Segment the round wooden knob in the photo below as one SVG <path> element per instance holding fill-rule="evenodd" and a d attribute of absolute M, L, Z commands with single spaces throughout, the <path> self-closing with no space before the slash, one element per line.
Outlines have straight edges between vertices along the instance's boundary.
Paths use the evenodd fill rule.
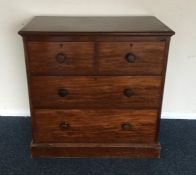
<path fill-rule="evenodd" d="M 123 123 L 121 126 L 123 130 L 131 130 L 132 127 L 130 123 Z"/>
<path fill-rule="evenodd" d="M 65 89 L 60 89 L 58 90 L 58 94 L 60 97 L 64 97 L 68 95 L 68 91 Z"/>
<path fill-rule="evenodd" d="M 56 61 L 61 64 L 64 63 L 65 63 L 66 59 L 66 58 L 65 54 L 61 53 L 58 53 L 56 56 Z"/>
<path fill-rule="evenodd" d="M 133 96 L 134 93 L 133 92 L 131 89 L 126 89 L 124 90 L 124 94 L 126 97 L 130 97 Z"/>
<path fill-rule="evenodd" d="M 126 54 L 125 58 L 128 63 L 134 63 L 136 61 L 136 57 L 133 53 L 130 53 Z"/>
<path fill-rule="evenodd" d="M 64 130 L 67 130 L 70 126 L 68 122 L 64 122 L 60 124 L 59 127 Z"/>

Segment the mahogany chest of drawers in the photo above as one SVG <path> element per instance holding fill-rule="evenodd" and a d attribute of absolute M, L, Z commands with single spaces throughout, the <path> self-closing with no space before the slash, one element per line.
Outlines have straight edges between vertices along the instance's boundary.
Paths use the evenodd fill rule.
<path fill-rule="evenodd" d="M 32 123 L 32 135 L 31 152 L 33 157 L 45 157 L 49 156 L 60 157 L 90 157 L 94 156 L 111 157 L 160 157 L 160 147 L 158 139 L 160 114 L 167 60 L 170 38 L 175 33 L 153 16 L 119 17 L 36 17 L 18 33 L 23 37 L 26 61 Z"/>

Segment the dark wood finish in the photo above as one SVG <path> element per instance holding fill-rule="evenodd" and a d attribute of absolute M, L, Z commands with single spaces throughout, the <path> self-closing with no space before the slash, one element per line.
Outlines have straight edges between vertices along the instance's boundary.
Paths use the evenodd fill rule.
<path fill-rule="evenodd" d="M 71 74 L 92 73 L 93 71 L 94 43 L 90 42 L 28 42 L 27 46 L 28 48 L 29 57 L 30 69 L 31 74 L 40 74 L 44 75 L 57 74 Z"/>
<path fill-rule="evenodd" d="M 155 143 L 156 130 L 157 114 L 157 110 L 130 110 L 108 109 L 102 110 L 104 109 L 97 110 L 87 109 L 83 110 L 75 109 L 69 110 L 35 110 L 35 129 L 36 131 L 34 141 L 37 143 L 45 142 L 46 143 L 53 143 L 51 142 L 60 143 L 79 143 L 111 143 L 109 142 L 118 143 Z M 124 125 L 129 125 L 129 129 L 127 126 Z"/>
<path fill-rule="evenodd" d="M 31 146 L 32 157 L 102 157 L 133 158 L 156 158 L 160 157 L 160 145 L 158 144 L 147 144 L 143 143 L 143 144 L 121 143 L 68 143 L 46 143 L 48 144 L 42 143 L 32 143 Z"/>
<path fill-rule="evenodd" d="M 118 75 L 122 74 L 131 75 L 161 75 L 163 71 L 164 52 L 165 46 L 165 42 L 144 42 L 140 41 L 142 42 L 102 42 L 98 45 L 99 49 L 99 72 L 102 74 L 109 74 Z"/>
<path fill-rule="evenodd" d="M 67 77 L 59 76 L 58 77 L 52 76 L 41 76 L 37 77 L 32 77 L 30 86 L 33 97 L 32 101 L 35 108 L 75 108 L 77 105 L 77 108 L 129 108 L 158 108 L 159 104 L 161 84 L 161 77 L 156 76 L 152 77 L 148 76 L 144 77 L 124 76 L 93 76 L 95 77 L 87 76 L 65 76 Z M 62 98 L 59 94 L 59 90 L 66 90 L 67 95 Z M 125 90 L 132 91 L 132 96 L 127 96 Z"/>
<path fill-rule="evenodd" d="M 164 92 L 166 72 L 167 66 L 168 57 L 169 49 L 170 42 L 170 38 L 167 38 L 166 43 L 165 41 L 166 48 L 165 46 L 164 59 L 165 57 L 163 65 L 164 67 L 163 71 L 164 69 L 162 76 L 163 79 L 162 80 L 161 90 L 160 95 L 161 93 L 160 101 L 159 116 L 162 116 L 161 115 L 162 109 L 162 105 Z M 156 136 L 157 134 L 156 139 L 157 140 L 158 140 L 160 127 L 160 118 L 161 117 L 159 117 L 157 121 L 157 129 Z"/>
<path fill-rule="evenodd" d="M 130 157 L 160 157 L 160 146 L 158 142 L 159 124 L 161 110 L 165 76 L 170 37 L 174 32 L 154 17 L 141 17 L 36 17 L 18 33 L 23 36 L 25 53 L 32 122 L 32 131 L 33 141 L 31 145 L 31 152 L 33 157 Z"/>
<path fill-rule="evenodd" d="M 59 34 L 63 35 L 66 34 L 71 35 L 76 34 L 83 34 L 87 35 L 94 34 L 102 34 L 107 33 L 105 34 L 113 35 L 116 33 L 126 34 L 128 33 L 134 35 L 138 35 L 139 32 L 143 35 L 148 35 L 152 33 L 155 35 L 171 35 L 175 33 L 155 17 L 151 16 L 118 17 L 117 16 L 113 17 L 77 17 L 43 16 L 37 16 L 27 25 L 18 33 L 24 35 L 28 35 L 37 34 L 42 35 L 47 33 L 59 35 Z"/>
<path fill-rule="evenodd" d="M 159 36 L 153 35 L 147 36 L 143 36 L 138 33 L 139 34 L 134 36 L 130 35 L 120 35 L 122 34 L 116 35 L 98 35 L 100 34 L 94 35 L 65 35 L 57 35 L 51 34 L 46 32 L 45 35 L 38 35 L 34 34 L 25 36 L 22 37 L 27 41 L 40 42 L 95 42 L 95 44 L 98 42 L 129 42 L 144 41 L 142 42 L 148 41 L 152 41 L 156 42 L 161 41 L 166 41 L 168 37 L 168 36 L 163 35 Z"/>

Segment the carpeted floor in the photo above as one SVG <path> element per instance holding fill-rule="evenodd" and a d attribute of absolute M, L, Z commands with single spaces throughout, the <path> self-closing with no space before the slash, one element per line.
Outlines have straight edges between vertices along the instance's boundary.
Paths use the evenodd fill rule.
<path fill-rule="evenodd" d="M 160 140 L 162 147 L 161 159 L 144 159 L 140 160 L 128 159 L 112 159 L 84 158 L 76 159 L 72 158 L 62 159 L 31 159 L 29 150 L 29 146 L 31 139 L 30 119 L 21 117 L 0 117 L 0 175 L 196 175 L 196 121 L 190 120 L 161 120 L 161 127 Z"/>

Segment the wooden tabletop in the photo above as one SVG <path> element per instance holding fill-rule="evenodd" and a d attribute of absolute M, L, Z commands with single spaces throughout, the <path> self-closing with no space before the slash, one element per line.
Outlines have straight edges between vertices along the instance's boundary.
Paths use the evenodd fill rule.
<path fill-rule="evenodd" d="M 117 16 L 109 17 L 76 17 L 54 16 L 36 16 L 23 28 L 19 32 L 20 35 L 37 34 L 48 34 L 46 33 L 55 34 L 63 34 L 70 33 L 74 34 L 83 33 L 89 33 L 93 34 L 94 33 L 98 34 L 109 33 L 127 33 L 130 35 L 138 34 L 143 35 L 153 35 L 151 34 L 160 35 L 173 35 L 174 33 L 170 28 L 165 25 L 155 17 L 151 16 L 127 16 L 121 17 Z"/>

